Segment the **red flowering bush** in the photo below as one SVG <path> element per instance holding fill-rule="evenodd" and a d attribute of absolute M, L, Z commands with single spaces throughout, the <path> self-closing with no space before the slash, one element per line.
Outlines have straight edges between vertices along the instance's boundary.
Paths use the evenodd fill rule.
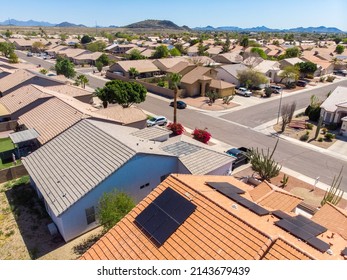
<path fill-rule="evenodd" d="M 176 123 L 169 123 L 167 126 L 167 128 L 171 130 L 175 135 L 181 135 L 185 130 L 182 124 L 178 123 L 174 124 Z"/>
<path fill-rule="evenodd" d="M 211 138 L 211 134 L 210 133 L 206 131 L 206 127 L 205 129 L 200 129 L 196 128 L 193 132 L 192 134 L 194 139 L 195 139 L 206 144 L 210 139 Z"/>

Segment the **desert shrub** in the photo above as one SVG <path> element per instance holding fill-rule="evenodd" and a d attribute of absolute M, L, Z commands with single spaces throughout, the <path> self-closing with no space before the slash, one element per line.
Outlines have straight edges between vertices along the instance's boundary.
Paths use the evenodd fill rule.
<path fill-rule="evenodd" d="M 192 134 L 194 139 L 195 139 L 201 142 L 206 143 L 210 140 L 211 136 L 211 134 L 205 129 L 207 128 L 203 129 L 200 129 L 196 128 L 193 132 Z"/>
<path fill-rule="evenodd" d="M 318 140 L 318 142 L 323 142 L 323 137 L 319 137 Z"/>
<path fill-rule="evenodd" d="M 308 114 L 308 116 L 310 121 L 314 121 L 315 122 L 319 120 L 321 108 L 319 107 L 312 108 L 311 106 L 311 109 Z"/>
<path fill-rule="evenodd" d="M 322 128 L 322 134 L 326 134 L 327 130 L 327 128 Z"/>
<path fill-rule="evenodd" d="M 327 77 L 321 76 L 319 80 L 321 82 L 325 82 L 326 78 Z"/>
<path fill-rule="evenodd" d="M 171 130 L 175 135 L 181 135 L 185 130 L 182 124 L 178 123 L 174 124 L 176 123 L 169 123 L 167 126 L 167 128 Z"/>
<path fill-rule="evenodd" d="M 331 133 L 327 132 L 329 133 L 326 133 L 324 137 L 326 141 L 330 141 L 335 138 L 335 135 Z"/>
<path fill-rule="evenodd" d="M 157 86 L 161 87 L 165 87 L 165 81 L 161 80 L 157 83 Z"/>
<path fill-rule="evenodd" d="M 311 73 L 309 73 L 305 76 L 309 79 L 313 79 L 314 77 L 315 76 Z"/>
<path fill-rule="evenodd" d="M 328 81 L 326 82 L 333 82 L 335 78 L 334 76 L 329 75 L 326 80 Z"/>
<path fill-rule="evenodd" d="M 313 129 L 313 124 L 309 123 L 306 123 L 306 129 L 311 130 Z"/>
<path fill-rule="evenodd" d="M 309 137 L 308 134 L 305 134 L 301 136 L 300 139 L 302 141 L 307 141 Z"/>

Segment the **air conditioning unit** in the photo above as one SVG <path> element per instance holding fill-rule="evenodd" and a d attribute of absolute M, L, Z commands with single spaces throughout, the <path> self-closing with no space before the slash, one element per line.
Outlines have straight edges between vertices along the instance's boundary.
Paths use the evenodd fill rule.
<path fill-rule="evenodd" d="M 48 229 L 50 233 L 51 236 L 56 236 L 58 234 L 58 230 L 55 224 L 54 223 L 50 223 L 49 225 L 48 223 Z"/>

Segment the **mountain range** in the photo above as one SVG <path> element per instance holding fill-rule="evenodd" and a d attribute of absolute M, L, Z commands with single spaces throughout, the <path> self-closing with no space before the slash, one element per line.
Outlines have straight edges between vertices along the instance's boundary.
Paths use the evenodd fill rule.
<path fill-rule="evenodd" d="M 122 27 L 133 29 L 137 28 L 146 29 L 164 29 L 181 30 L 208 31 L 223 31 L 246 32 L 290 32 L 313 33 L 343 33 L 345 32 L 335 27 L 327 27 L 323 26 L 315 27 L 300 27 L 288 29 L 275 29 L 269 28 L 265 26 L 260 26 L 248 28 L 242 28 L 235 26 L 227 26 L 215 27 L 211 26 L 201 27 L 196 27 L 191 29 L 185 25 L 181 27 L 177 25 L 171 21 L 167 20 L 157 20 L 149 19 L 127 25 Z M 0 23 L 0 25 L 25 26 L 31 26 L 54 27 L 88 27 L 81 24 L 76 24 L 67 22 L 63 22 L 58 24 L 51 23 L 43 21 L 27 20 L 29 21 L 22 21 L 14 19 L 8 19 Z M 114 28 L 119 26 L 112 25 L 108 27 Z"/>

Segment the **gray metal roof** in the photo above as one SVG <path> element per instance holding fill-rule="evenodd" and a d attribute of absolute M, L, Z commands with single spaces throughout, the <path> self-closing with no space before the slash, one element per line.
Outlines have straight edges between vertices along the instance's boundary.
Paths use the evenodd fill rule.
<path fill-rule="evenodd" d="M 170 154 L 177 156 L 182 163 L 188 169 L 191 174 L 198 175 L 203 175 L 215 170 L 220 167 L 229 163 L 231 164 L 234 159 L 228 155 L 198 145 L 180 140 L 181 141 L 174 142 L 167 145 L 162 145 L 161 149 Z M 191 141 L 197 141 L 195 140 L 188 140 Z"/>
<path fill-rule="evenodd" d="M 82 120 L 61 134 L 27 157 L 23 159 L 23 163 L 35 183 L 56 216 L 60 215 L 100 183 L 122 166 L 136 154 L 135 151 L 95 126 L 89 120 Z"/>
<path fill-rule="evenodd" d="M 32 140 L 36 139 L 39 137 L 39 133 L 34 129 L 32 128 L 27 130 L 11 133 L 10 132 L 9 136 L 14 144 L 16 144 Z"/>
<path fill-rule="evenodd" d="M 157 126 L 153 126 L 151 127 L 145 128 L 132 133 L 130 134 L 139 138 L 140 138 L 148 140 L 154 140 L 164 136 L 169 136 L 173 132 L 167 129 Z"/>

